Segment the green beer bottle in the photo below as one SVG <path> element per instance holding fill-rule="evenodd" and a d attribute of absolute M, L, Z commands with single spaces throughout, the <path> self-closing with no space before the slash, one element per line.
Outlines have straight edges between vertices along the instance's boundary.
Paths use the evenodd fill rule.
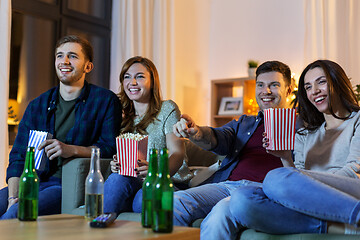
<path fill-rule="evenodd" d="M 38 214 L 38 206 L 39 184 L 39 179 L 36 172 L 35 167 L 35 147 L 28 147 L 27 150 L 24 169 L 19 181 L 19 194 L 18 215 L 18 219 L 22 221 L 36 221 Z"/>
<path fill-rule="evenodd" d="M 153 191 L 153 217 L 152 230 L 155 232 L 162 232 L 167 233 L 172 232 L 173 226 L 173 192 L 174 194 L 173 184 L 170 178 L 169 170 L 168 155 L 168 150 L 164 147 L 160 152 L 159 172 L 154 184 Z"/>
<path fill-rule="evenodd" d="M 147 177 L 143 183 L 142 188 L 142 213 L 141 218 L 142 226 L 147 228 L 151 228 L 152 226 L 152 210 L 153 212 L 152 203 L 152 196 L 153 186 L 156 179 L 157 173 L 158 158 L 157 157 L 157 150 L 155 149 L 150 149 L 149 158 L 149 164 Z"/>

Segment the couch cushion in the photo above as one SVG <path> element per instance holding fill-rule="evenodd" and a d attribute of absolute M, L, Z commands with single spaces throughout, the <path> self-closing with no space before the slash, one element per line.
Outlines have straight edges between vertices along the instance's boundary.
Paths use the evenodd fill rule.
<path fill-rule="evenodd" d="M 141 214 L 139 213 L 129 212 L 125 212 L 120 214 L 119 214 L 117 218 L 117 219 L 122 220 L 133 221 L 137 222 L 141 222 Z"/>
<path fill-rule="evenodd" d="M 351 235 L 331 234 L 297 234 L 279 235 L 265 234 L 267 233 L 258 232 L 252 229 L 248 229 L 244 231 L 243 231 L 239 239 L 242 240 L 255 240 L 253 239 L 260 240 L 341 240 L 360 239 L 360 236 Z"/>
<path fill-rule="evenodd" d="M 220 156 L 213 153 L 214 152 L 207 151 L 199 147 L 188 139 L 184 139 L 185 144 L 186 154 L 188 158 L 188 165 L 191 166 L 206 166 L 206 167 L 211 165 L 218 161 Z"/>

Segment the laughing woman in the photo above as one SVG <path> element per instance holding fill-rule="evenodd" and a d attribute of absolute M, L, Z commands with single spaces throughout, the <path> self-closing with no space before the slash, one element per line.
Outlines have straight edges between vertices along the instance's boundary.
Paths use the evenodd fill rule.
<path fill-rule="evenodd" d="M 148 147 L 160 149 L 167 147 L 169 152 L 169 170 L 172 177 L 176 173 L 183 164 L 184 156 L 184 143 L 172 133 L 172 126 L 179 120 L 180 112 L 177 105 L 172 100 L 162 101 L 160 94 L 160 84 L 157 70 L 154 64 L 149 59 L 137 56 L 129 59 L 125 63 L 120 74 L 120 85 L 121 83 L 120 97 L 123 107 L 123 119 L 121 127 L 121 133 L 139 133 L 144 135 L 148 135 Z M 130 211 L 141 212 L 141 205 L 142 193 L 141 189 L 143 180 L 146 176 L 148 167 L 147 161 L 138 161 L 137 177 L 122 176 L 117 173 L 120 167 L 116 158 L 111 163 L 111 171 L 113 172 L 106 181 L 104 187 L 104 212 L 114 212 L 118 213 Z"/>
<path fill-rule="evenodd" d="M 274 234 L 315 233 L 326 233 L 337 232 L 355 234 L 360 220 L 360 182 L 359 178 L 360 170 L 360 115 L 358 103 L 349 80 L 344 71 L 337 63 L 327 60 L 318 60 L 308 65 L 303 72 L 299 80 L 298 100 L 299 106 L 299 114 L 304 122 L 304 128 L 297 132 L 295 141 L 294 160 L 290 151 L 268 151 L 274 155 L 280 157 L 285 167 L 273 170 L 268 173 L 262 185 L 240 188 L 233 193 L 231 199 L 225 199 L 216 211 L 224 210 L 224 218 L 211 230 L 209 224 L 205 224 L 206 228 L 202 228 L 201 237 L 215 235 L 225 239 L 235 239 L 240 231 L 245 228 L 251 228 L 259 231 Z M 265 137 L 263 141 L 266 148 L 268 139 Z M 210 214 L 204 222 L 212 220 Z"/>

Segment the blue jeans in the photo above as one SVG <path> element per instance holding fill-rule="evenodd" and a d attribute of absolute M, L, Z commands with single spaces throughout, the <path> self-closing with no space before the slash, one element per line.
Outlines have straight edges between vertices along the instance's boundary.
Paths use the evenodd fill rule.
<path fill-rule="evenodd" d="M 213 207 L 211 211 L 203 221 L 202 220 L 201 226 L 200 239 L 219 240 L 237 239 L 238 231 L 242 230 L 243 226 L 237 222 L 235 220 L 230 212 L 230 207 L 229 207 L 231 196 L 225 198 L 220 201 Z"/>
<path fill-rule="evenodd" d="M 104 212 L 107 213 L 111 212 L 115 212 L 119 214 L 123 212 L 130 212 L 141 213 L 142 209 L 142 185 L 143 181 L 138 178 L 120 175 L 116 173 L 112 173 L 105 182 L 104 187 Z M 174 186 L 174 192 L 179 189 L 175 186 Z"/>
<path fill-rule="evenodd" d="M 271 171 L 267 174 L 262 186 L 247 186 L 240 188 L 234 192 L 231 197 L 220 202 L 211 212 L 201 225 L 201 236 L 207 239 L 216 239 L 211 236 L 217 236 L 217 239 L 236 239 L 239 232 L 245 227 L 273 234 L 316 233 L 327 233 L 327 221 L 332 221 L 353 224 L 357 224 L 360 219 L 360 180 L 326 173 L 303 171 L 292 168 L 279 168 Z"/>
<path fill-rule="evenodd" d="M 60 178 L 50 177 L 51 178 L 47 181 L 40 182 L 39 189 L 39 197 L 38 214 L 39 216 L 43 215 L 60 214 L 61 212 L 61 199 L 62 195 L 61 180 Z M 7 210 L 8 202 L 8 186 L 0 190 L 0 219 L 8 219 L 17 218 L 18 203 L 14 204 Z"/>
<path fill-rule="evenodd" d="M 115 212 L 118 214 L 125 212 L 132 211 L 137 212 L 141 212 L 142 190 L 142 181 L 138 178 L 120 175 L 117 173 L 112 173 L 105 182 L 104 187 L 104 213 Z"/>
<path fill-rule="evenodd" d="M 260 183 L 255 183 L 250 181 L 244 180 L 238 181 L 229 181 L 217 183 L 203 185 L 174 193 L 174 225 L 185 226 L 189 226 L 197 219 L 201 218 L 205 218 L 214 206 L 221 200 L 231 195 L 231 192 L 242 186 L 245 186 L 249 184 L 254 185 L 260 185 Z"/>

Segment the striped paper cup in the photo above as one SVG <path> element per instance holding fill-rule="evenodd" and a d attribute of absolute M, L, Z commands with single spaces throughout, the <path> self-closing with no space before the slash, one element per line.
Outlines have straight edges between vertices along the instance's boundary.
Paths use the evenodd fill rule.
<path fill-rule="evenodd" d="M 44 141 L 52 138 L 52 134 L 51 134 L 47 132 L 34 130 L 30 130 L 29 136 L 28 147 L 34 147 L 35 149 L 35 169 L 40 170 L 44 170 L 46 163 L 46 155 L 42 154 L 44 153 L 44 149 L 40 150 L 39 152 L 38 147 L 43 141 Z"/>
<path fill-rule="evenodd" d="M 135 139 L 117 137 L 116 140 L 117 158 L 119 162 L 120 167 L 119 174 L 122 175 L 128 176 L 137 177 L 137 175 L 135 169 L 138 166 L 137 161 L 139 159 L 144 159 L 146 160 L 146 151 L 144 154 L 144 150 L 145 148 L 147 152 L 147 137 L 141 140 L 133 140 Z"/>
<path fill-rule="evenodd" d="M 281 108 L 277 109 L 269 108 L 271 109 L 265 109 L 264 111 L 265 131 L 269 140 L 269 146 L 265 149 L 274 150 L 294 150 L 295 135 L 296 115 L 296 109 Z"/>

